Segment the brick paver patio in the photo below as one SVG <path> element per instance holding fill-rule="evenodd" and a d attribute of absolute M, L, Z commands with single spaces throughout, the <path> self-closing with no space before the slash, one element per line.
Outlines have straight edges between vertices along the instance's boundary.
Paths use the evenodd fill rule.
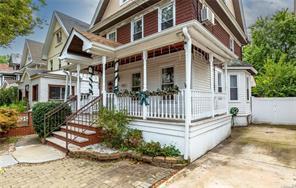
<path fill-rule="evenodd" d="M 168 177 L 176 171 L 173 170 L 159 167 L 155 167 L 147 164 L 137 163 L 132 161 L 104 162 L 98 162 L 79 159 L 73 159 L 69 158 L 67 159 L 61 160 L 43 164 L 27 165 L 16 165 L 5 169 L 4 173 L 0 175 L 0 187 L 51 187 L 88 187 L 93 188 L 98 187 L 102 188 L 117 187 L 137 187 L 141 188 L 148 187 L 162 179 Z"/>

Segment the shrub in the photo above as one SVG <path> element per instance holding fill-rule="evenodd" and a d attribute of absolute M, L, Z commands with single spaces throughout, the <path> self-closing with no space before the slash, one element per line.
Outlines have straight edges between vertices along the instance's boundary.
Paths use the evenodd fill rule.
<path fill-rule="evenodd" d="M 11 87 L 9 88 L 1 88 L 0 91 L 0 106 L 7 105 L 11 105 L 9 104 L 16 103 L 18 100 L 18 91 L 17 87 Z"/>
<path fill-rule="evenodd" d="M 0 108 L 9 109 L 13 109 L 20 113 L 22 113 L 26 111 L 27 109 L 27 103 L 24 101 L 20 101 L 9 105 L 5 105 Z"/>
<path fill-rule="evenodd" d="M 44 115 L 51 110 L 52 110 L 62 104 L 59 102 L 41 102 L 43 103 L 38 103 L 33 106 L 32 112 L 33 126 L 36 132 L 39 136 L 41 138 L 45 136 L 44 133 Z M 56 116 L 51 117 L 53 118 L 48 120 L 49 124 L 45 124 L 47 125 L 46 130 L 49 131 L 49 129 L 52 130 L 58 129 L 58 123 L 55 122 L 61 122 L 65 121 L 66 117 L 71 114 L 71 110 L 70 106 L 65 106 L 64 108 L 64 112 L 59 115 L 61 116 L 54 117 Z"/>
<path fill-rule="evenodd" d="M 124 146 L 128 148 L 133 148 L 133 149 L 137 148 L 142 144 L 143 140 L 142 131 L 135 129 L 131 129 L 129 128 L 127 132 L 124 136 Z"/>
<path fill-rule="evenodd" d="M 16 110 L 10 109 L 0 108 L 0 133 L 4 133 L 8 131 L 12 128 L 16 126 L 18 118 L 18 114 Z"/>
<path fill-rule="evenodd" d="M 124 135 L 126 135 L 128 131 L 127 127 L 129 123 L 132 120 L 125 114 L 127 113 L 123 111 L 107 110 L 106 108 L 102 108 L 99 112 L 98 123 L 98 127 L 102 128 L 104 135 L 104 142 L 111 147 L 118 148 L 116 149 L 121 148 L 124 140 Z"/>
<path fill-rule="evenodd" d="M 136 150 L 139 152 L 145 155 L 152 156 L 152 157 L 159 156 L 172 157 L 176 156 L 180 156 L 181 154 L 179 150 L 174 146 L 173 145 L 167 146 L 166 145 L 162 147 L 160 143 L 159 142 L 155 142 L 151 141 L 152 142 L 144 143 Z"/>

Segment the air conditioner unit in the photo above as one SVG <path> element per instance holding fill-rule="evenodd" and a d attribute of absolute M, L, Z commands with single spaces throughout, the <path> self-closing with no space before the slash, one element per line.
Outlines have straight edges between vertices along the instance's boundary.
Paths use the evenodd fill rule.
<path fill-rule="evenodd" d="M 201 19 L 202 23 L 209 24 L 213 24 L 214 22 L 214 15 L 213 13 L 208 7 L 204 6 L 201 11 Z"/>

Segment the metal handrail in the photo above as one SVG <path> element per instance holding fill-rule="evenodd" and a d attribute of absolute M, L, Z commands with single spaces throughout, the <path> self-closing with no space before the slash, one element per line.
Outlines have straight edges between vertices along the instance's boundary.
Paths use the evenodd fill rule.
<path fill-rule="evenodd" d="M 76 112 L 67 117 L 66 122 L 66 148 L 68 152 L 69 150 L 69 123 L 73 121 L 79 125 L 92 126 L 96 122 L 98 115 L 99 114 L 97 114 L 102 106 L 102 98 L 100 95 L 92 100 Z M 78 136 L 72 135 L 72 136 L 71 140 L 75 140 Z M 83 133 L 88 130 L 86 129 L 84 129 L 79 133 Z"/>
<path fill-rule="evenodd" d="M 66 115 L 64 110 L 65 110 L 66 107 L 70 107 L 71 108 L 71 112 L 72 114 L 76 112 L 77 112 L 77 96 L 75 95 L 76 96 L 72 96 L 65 102 L 60 104 L 60 105 L 46 113 L 44 116 L 44 139 L 55 131 L 59 129 L 60 129 L 61 126 L 65 124 L 66 121 L 61 118 L 62 117 L 63 117 Z"/>

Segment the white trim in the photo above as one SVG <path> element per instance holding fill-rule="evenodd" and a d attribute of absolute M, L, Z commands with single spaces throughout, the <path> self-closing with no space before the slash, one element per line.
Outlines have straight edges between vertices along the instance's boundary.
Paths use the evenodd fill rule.
<path fill-rule="evenodd" d="M 239 74 L 234 73 L 230 73 L 228 74 L 229 84 L 229 88 L 228 86 L 229 94 L 229 101 L 232 102 L 240 102 L 240 94 L 239 96 L 240 89 L 239 84 L 240 86 L 239 82 L 240 84 L 240 78 Z M 232 76 L 236 76 L 237 78 L 237 100 L 231 100 L 231 90 L 230 92 L 231 86 L 231 81 L 230 77 Z"/>
<path fill-rule="evenodd" d="M 102 7 L 103 1 L 105 0 L 99 0 L 97 8 L 96 7 L 95 13 L 91 21 L 90 28 L 89 29 L 93 27 L 97 18 L 98 15 Z"/>
<path fill-rule="evenodd" d="M 172 0 L 167 3 L 158 7 L 158 32 L 161 32 L 165 30 L 169 29 L 169 28 L 162 30 L 161 23 L 162 25 L 161 21 L 162 23 L 162 11 L 163 9 L 168 7 L 169 6 L 173 5 L 173 25 L 172 27 L 176 26 L 176 7 L 175 0 Z"/>
<path fill-rule="evenodd" d="M 144 38 L 144 16 L 140 15 L 142 16 L 136 17 L 132 20 L 130 26 L 131 24 L 131 30 L 130 28 L 131 32 L 131 38 L 130 40 L 131 42 L 139 40 Z M 140 21 L 141 19 L 142 25 L 142 35 L 140 39 L 134 40 L 134 23 Z"/>
<path fill-rule="evenodd" d="M 106 34 L 106 39 L 107 39 L 111 40 L 109 36 L 110 34 L 115 33 L 115 42 L 117 42 L 117 37 L 118 39 L 117 34 L 117 29 L 115 29 L 111 31 Z"/>
<path fill-rule="evenodd" d="M 121 6 L 127 3 L 129 0 L 124 0 L 126 1 L 122 0 L 119 0 L 119 5 Z"/>

